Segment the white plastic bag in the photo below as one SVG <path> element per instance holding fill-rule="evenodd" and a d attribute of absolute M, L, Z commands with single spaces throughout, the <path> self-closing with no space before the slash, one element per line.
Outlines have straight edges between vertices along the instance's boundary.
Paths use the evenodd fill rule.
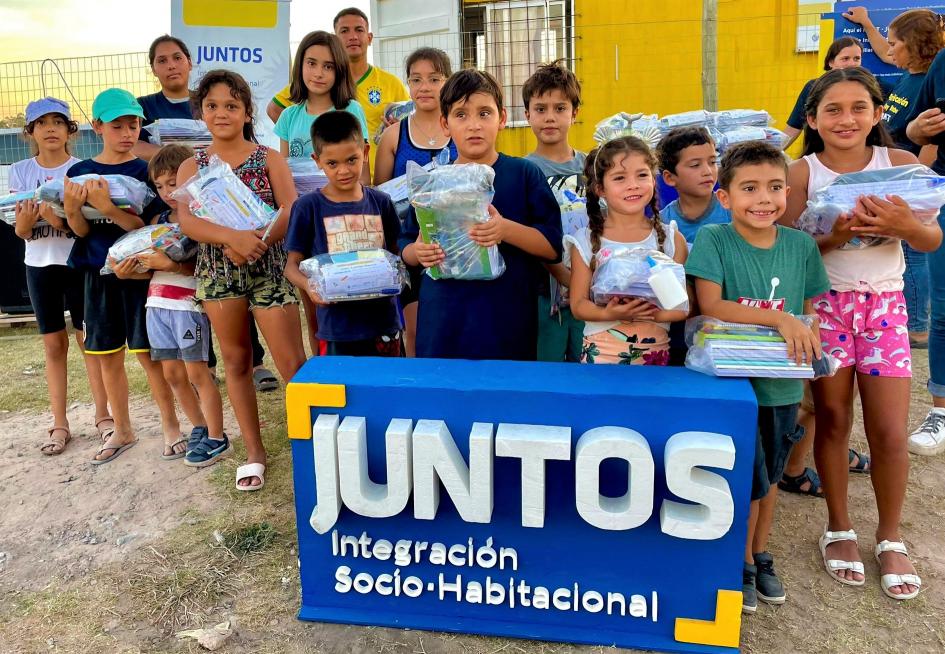
<path fill-rule="evenodd" d="M 772 127 L 762 126 L 742 126 L 728 129 L 720 132 L 714 129 L 710 131 L 720 152 L 724 152 L 735 144 L 750 141 L 764 141 L 781 150 L 788 139 L 786 134 Z"/>
<path fill-rule="evenodd" d="M 665 310 L 689 310 L 684 267 L 662 252 L 640 248 L 602 248 L 595 256 L 596 264 L 591 283 L 591 297 L 596 304 L 605 305 L 613 298 L 621 299 L 642 298 Z"/>
<path fill-rule="evenodd" d="M 133 230 L 121 236 L 109 249 L 105 264 L 101 270 L 101 275 L 114 273 L 110 262 L 119 263 L 124 260 L 146 252 L 155 251 L 162 251 L 172 260 L 178 262 L 187 260 L 196 254 L 197 244 L 181 232 L 179 225 L 172 223 L 149 225 Z M 147 269 L 139 266 L 139 272 L 143 272 Z"/>
<path fill-rule="evenodd" d="M 306 194 L 323 188 L 327 183 L 327 177 L 311 157 L 293 157 L 287 159 L 287 161 L 297 193 L 300 197 Z"/>
<path fill-rule="evenodd" d="M 215 224 L 238 230 L 256 230 L 268 228 L 279 216 L 281 209 L 275 210 L 264 202 L 238 178 L 230 166 L 216 155 L 212 155 L 207 166 L 176 189 L 171 195 L 176 200 L 186 202 L 194 215 Z"/>
<path fill-rule="evenodd" d="M 859 198 L 865 195 L 874 195 L 884 198 L 888 195 L 898 195 L 907 203 L 923 224 L 934 224 L 940 209 L 945 202 L 945 178 L 919 163 L 876 170 L 869 170 L 839 175 L 833 182 L 814 192 L 808 200 L 806 209 L 795 223 L 795 227 L 814 236 L 829 234 L 839 216 L 853 210 Z M 889 238 L 880 236 L 858 236 L 843 246 L 843 249 L 857 249 L 886 242 Z"/>
<path fill-rule="evenodd" d="M 825 351 L 821 358 L 798 365 L 794 358 L 788 359 L 786 342 L 776 329 L 758 325 L 730 323 L 704 316 L 699 316 L 686 321 L 686 342 L 689 347 L 685 363 L 686 367 L 708 375 L 724 377 L 775 378 L 797 378 L 810 379 L 833 375 L 839 367 L 838 361 Z M 818 317 L 810 315 L 795 316 L 810 328 Z"/>
<path fill-rule="evenodd" d="M 203 120 L 192 119 L 170 118 L 161 118 L 142 128 L 149 133 L 149 139 L 152 144 L 159 146 L 175 143 L 195 148 L 208 146 L 212 141 L 212 136 Z"/>
<path fill-rule="evenodd" d="M 497 246 L 483 247 L 472 240 L 468 232 L 474 225 L 489 222 L 488 208 L 494 195 L 493 184 L 495 173 L 491 167 L 480 164 L 460 164 L 438 167 L 428 171 L 413 162 L 407 162 L 407 174 L 410 202 L 414 206 L 423 243 L 438 243 L 446 256 L 444 263 L 426 269 L 426 274 L 433 279 L 489 280 L 498 278 L 505 270 L 505 264 Z"/>
<path fill-rule="evenodd" d="M 93 179 L 104 179 L 108 185 L 110 197 L 115 206 L 136 215 L 141 215 L 145 207 L 157 197 L 154 191 L 144 182 L 129 176 L 108 174 L 104 175 L 92 174 L 87 174 L 69 178 L 71 182 L 82 184 Z M 46 182 L 36 189 L 36 199 L 47 202 L 58 216 L 62 218 L 66 216 L 63 204 L 64 188 L 64 179 L 55 179 Z M 81 212 L 86 219 L 94 221 L 108 220 L 108 218 L 89 204 L 81 206 Z"/>
<path fill-rule="evenodd" d="M 767 111 L 750 109 L 735 109 L 715 112 L 710 112 L 710 125 L 723 132 L 749 126 L 762 127 L 766 127 L 773 124 L 773 119 Z"/>
<path fill-rule="evenodd" d="M 358 251 L 323 254 L 303 260 L 299 265 L 301 272 L 308 278 L 310 287 L 326 302 L 342 302 L 394 296 L 400 294 L 408 278 L 405 267 L 400 257 L 382 249 L 369 249 Z"/>

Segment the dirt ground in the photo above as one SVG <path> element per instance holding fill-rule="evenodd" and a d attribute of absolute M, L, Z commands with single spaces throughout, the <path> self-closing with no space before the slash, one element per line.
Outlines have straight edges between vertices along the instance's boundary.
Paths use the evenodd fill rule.
<path fill-rule="evenodd" d="M 36 446 L 52 420 L 45 408 L 41 341 L 28 333 L 0 337 L 0 366 L 5 378 L 0 390 L 0 650 L 4 654 L 47 652 L 201 652 L 193 640 L 176 638 L 176 632 L 233 620 L 237 631 L 220 651 L 233 653 L 300 652 L 482 653 L 514 652 L 585 653 L 613 649 L 425 632 L 306 623 L 295 620 L 299 599 L 289 453 L 285 435 L 282 391 L 260 396 L 261 416 L 270 457 L 266 491 L 248 496 L 232 489 L 233 472 L 242 453 L 239 444 L 233 457 L 208 470 L 197 471 L 159 459 L 161 432 L 140 371 L 128 363 L 133 394 L 132 415 L 141 441 L 118 460 L 101 468 L 87 465 L 97 446 L 78 356 L 70 354 L 70 417 L 75 439 L 62 457 L 41 457 Z M 898 604 L 882 596 L 871 550 L 876 517 L 868 476 L 851 479 L 851 506 L 869 581 L 864 588 L 845 588 L 826 578 L 815 542 L 826 518 L 822 500 L 783 495 L 771 545 L 788 592 L 788 602 L 780 609 L 761 605 L 757 614 L 743 620 L 742 645 L 745 652 L 783 654 L 798 652 L 944 652 L 945 579 L 945 456 L 913 459 L 903 532 L 925 587 L 918 600 Z M 917 351 L 911 427 L 926 414 L 926 358 Z M 227 432 L 237 434 L 231 414 L 227 414 Z M 853 440 L 866 449 L 859 428 Z"/>

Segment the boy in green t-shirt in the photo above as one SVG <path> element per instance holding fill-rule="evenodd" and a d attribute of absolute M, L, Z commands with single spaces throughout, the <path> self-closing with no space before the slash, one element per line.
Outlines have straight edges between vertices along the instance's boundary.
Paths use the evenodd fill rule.
<path fill-rule="evenodd" d="M 702 314 L 729 322 L 758 324 L 776 328 L 785 339 L 789 355 L 799 361 L 821 357 L 821 347 L 816 323 L 811 329 L 794 316 L 814 313 L 810 299 L 829 290 L 829 281 L 815 241 L 805 233 L 775 224 L 786 209 L 787 185 L 787 164 L 782 152 L 762 142 L 747 142 L 731 148 L 721 160 L 719 202 L 732 213 L 732 224 L 707 225 L 699 231 L 686 265 L 687 274 L 695 278 L 696 293 Z M 773 520 L 777 486 L 790 450 L 803 434 L 796 420 L 803 387 L 799 379 L 751 379 L 758 401 L 758 426 L 743 585 L 743 611 L 753 613 L 758 599 L 777 605 L 785 601 L 785 591 L 774 571 L 773 560 L 766 548 Z"/>

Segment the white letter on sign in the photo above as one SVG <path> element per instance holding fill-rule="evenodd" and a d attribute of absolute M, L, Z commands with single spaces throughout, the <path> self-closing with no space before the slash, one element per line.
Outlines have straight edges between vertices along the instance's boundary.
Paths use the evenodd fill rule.
<path fill-rule="evenodd" d="M 720 538 L 730 530 L 734 516 L 734 506 L 730 488 L 726 480 L 718 474 L 703 470 L 699 467 L 711 467 L 732 470 L 735 462 L 735 448 L 732 438 L 726 435 L 702 432 L 683 432 L 674 435 L 667 441 L 664 452 L 665 471 L 668 490 L 680 498 L 697 504 L 686 504 L 664 499 L 660 512 L 661 530 L 668 535 L 680 538 L 699 540 L 712 540 Z"/>
<path fill-rule="evenodd" d="M 545 511 L 545 460 L 569 460 L 571 455 L 571 428 L 550 426 L 511 424 L 500 424 L 497 430 L 495 442 L 495 456 L 521 458 L 522 525 L 528 527 L 543 527 Z"/>
<path fill-rule="evenodd" d="M 413 434 L 414 512 L 416 519 L 434 520 L 439 504 L 439 484 L 442 483 L 462 519 L 467 522 L 490 523 L 493 509 L 493 429 L 491 424 L 477 422 L 472 425 L 469 438 L 469 465 L 467 466 L 443 420 L 422 420 L 417 421 Z"/>
<path fill-rule="evenodd" d="M 412 421 L 403 419 L 392 419 L 386 431 L 386 456 L 387 484 L 377 484 L 370 479 L 368 467 L 368 457 L 366 437 L 366 419 L 362 417 L 346 417 L 338 430 L 338 445 L 341 501 L 357 514 L 368 517 L 379 518 L 396 516 L 406 507 L 412 486 L 411 471 L 411 443 Z"/>
<path fill-rule="evenodd" d="M 341 499 L 339 489 L 336 437 L 340 418 L 336 415 L 319 414 L 312 428 L 314 462 L 316 481 L 316 495 L 317 501 L 310 518 L 310 524 L 317 533 L 322 534 L 328 532 L 338 519 L 341 506 Z"/>
<path fill-rule="evenodd" d="M 626 530 L 640 526 L 648 520 L 653 510 L 654 480 L 654 461 L 647 441 L 636 431 L 622 427 L 609 426 L 590 429 L 582 435 L 577 443 L 575 468 L 576 482 L 576 508 L 584 520 L 593 526 L 608 530 Z M 608 458 L 623 459 L 629 463 L 628 491 L 621 497 L 608 497 L 600 494 L 600 463 Z"/>

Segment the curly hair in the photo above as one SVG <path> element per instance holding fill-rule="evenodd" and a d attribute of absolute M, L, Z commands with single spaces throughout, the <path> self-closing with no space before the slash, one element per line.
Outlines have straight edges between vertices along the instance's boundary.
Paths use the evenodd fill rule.
<path fill-rule="evenodd" d="M 913 65 L 920 70 L 926 71 L 937 54 L 945 45 L 945 18 L 929 9 L 913 9 L 899 15 L 889 24 L 889 31 L 901 40 L 914 60 Z"/>
<path fill-rule="evenodd" d="M 654 178 L 654 193 L 649 202 L 649 207 L 652 213 L 651 221 L 657 236 L 659 249 L 662 250 L 666 239 L 665 225 L 661 221 L 657 196 L 655 189 L 655 182 L 657 166 L 657 159 L 647 144 L 641 139 L 635 136 L 624 136 L 607 142 L 596 148 L 587 156 L 584 172 L 587 183 L 586 197 L 592 255 L 599 251 L 604 227 L 605 217 L 600 204 L 600 192 L 602 188 L 604 176 L 609 169 L 613 167 L 617 160 L 631 154 L 642 155 Z M 592 268 L 594 263 L 592 258 Z"/>

